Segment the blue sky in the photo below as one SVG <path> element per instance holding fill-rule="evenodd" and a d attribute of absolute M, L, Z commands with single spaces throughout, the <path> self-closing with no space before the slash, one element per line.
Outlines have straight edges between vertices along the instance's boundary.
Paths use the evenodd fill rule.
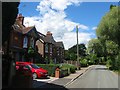
<path fill-rule="evenodd" d="M 36 28 L 38 28 L 38 31 L 44 34 L 49 30 L 49 31 L 53 32 L 53 35 L 56 41 L 63 41 L 65 45 L 66 50 L 67 49 L 76 44 L 75 36 L 75 32 L 74 34 L 75 30 L 76 32 L 75 25 L 79 24 L 80 25 L 79 32 L 79 43 L 83 43 L 87 44 L 88 41 L 93 38 L 96 38 L 95 31 L 93 28 L 97 27 L 103 15 L 104 17 L 105 13 L 109 12 L 109 7 L 111 4 L 118 5 L 118 3 L 116 2 L 81 2 L 83 3 L 77 2 L 79 0 L 74 0 L 70 2 L 68 2 L 65 0 L 66 2 L 48 2 L 48 0 L 41 0 L 41 2 L 21 2 L 19 6 L 19 13 L 23 13 L 22 14 L 25 18 L 25 22 L 29 22 L 29 25 L 36 25 Z M 71 38 L 75 39 L 73 41 L 74 43 L 71 42 L 70 44 L 69 40 Z M 56 25 L 55 26 L 53 29 L 52 25 Z M 56 23 L 61 23 L 57 25 L 56 24 Z M 48 25 L 49 23 L 51 26 L 51 27 Z M 72 36 L 68 36 L 68 34 L 70 35 Z M 39 10 L 36 10 L 37 9 Z M 35 19 L 36 18 L 38 19 Z M 37 22 L 38 21 L 40 22 Z M 40 28 L 42 29 L 39 29 Z M 73 36 L 75 37 L 72 37 Z"/>

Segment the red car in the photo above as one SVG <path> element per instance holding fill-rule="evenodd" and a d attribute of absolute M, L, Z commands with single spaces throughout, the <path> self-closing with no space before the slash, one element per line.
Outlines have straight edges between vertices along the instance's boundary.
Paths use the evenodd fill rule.
<path fill-rule="evenodd" d="M 25 71 L 24 74 L 31 74 L 29 73 L 27 72 L 30 71 L 31 71 L 33 79 L 40 78 L 46 78 L 48 75 L 48 71 L 30 62 L 16 62 L 16 70 L 19 70 L 22 66 L 22 71 Z"/>

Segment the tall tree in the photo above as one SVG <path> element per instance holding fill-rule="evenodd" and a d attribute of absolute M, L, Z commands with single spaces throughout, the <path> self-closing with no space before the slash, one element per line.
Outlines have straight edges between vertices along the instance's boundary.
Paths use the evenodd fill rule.
<path fill-rule="evenodd" d="M 86 48 L 85 44 L 80 44 L 78 45 L 79 49 L 79 56 L 85 56 L 86 54 Z M 75 45 L 67 50 L 69 50 L 69 53 L 73 53 L 76 54 L 77 52 L 77 45 Z"/>
<path fill-rule="evenodd" d="M 87 49 L 89 54 L 92 54 L 90 53 L 95 54 L 99 57 L 103 55 L 103 50 L 101 42 L 100 43 L 99 39 L 91 39 L 88 44 L 88 49 Z"/>
<path fill-rule="evenodd" d="M 111 40 L 118 44 L 120 47 L 120 22 L 118 21 L 120 17 L 119 12 L 120 12 L 120 8 L 118 6 L 114 7 L 116 6 L 111 6 L 111 8 L 109 12 L 104 16 L 103 17 L 99 25 L 98 26 L 97 30 L 96 31 L 97 36 L 101 38 L 104 37 L 105 37 L 106 40 Z"/>

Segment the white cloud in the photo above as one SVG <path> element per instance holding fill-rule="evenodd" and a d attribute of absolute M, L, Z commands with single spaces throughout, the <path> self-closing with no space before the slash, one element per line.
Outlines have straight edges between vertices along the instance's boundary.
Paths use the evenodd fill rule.
<path fill-rule="evenodd" d="M 53 9 L 59 11 L 63 11 L 70 5 L 79 5 L 81 1 L 82 0 L 42 0 L 39 5 L 38 7 L 37 5 L 37 10 L 42 12 L 43 13 L 50 10 L 51 9 Z M 50 8 L 49 9 L 49 7 L 50 7 Z"/>
<path fill-rule="evenodd" d="M 76 32 L 67 32 L 69 33 L 65 33 L 62 38 L 65 48 L 66 49 L 71 48 L 69 47 L 73 47 L 72 46 L 77 44 L 77 40 Z M 83 43 L 87 44 L 87 43 L 91 38 L 92 33 L 78 33 L 78 38 L 79 42 L 78 43 L 81 44 L 79 43 Z M 60 38 L 56 38 L 57 41 L 61 41 L 61 39 Z"/>
<path fill-rule="evenodd" d="M 97 28 L 98 27 L 93 27 L 92 30 L 96 30 Z"/>
<path fill-rule="evenodd" d="M 25 26 L 31 26 L 35 25 L 36 29 L 40 32 L 44 34 L 46 34 L 47 31 L 51 31 L 53 34 L 54 39 L 57 41 L 63 41 L 65 48 L 66 49 L 67 49 L 76 44 L 76 32 L 72 32 L 75 28 L 76 30 L 76 25 L 80 26 L 79 27 L 79 29 L 85 30 L 89 30 L 88 26 L 78 23 L 74 22 L 71 20 L 67 19 L 67 16 L 64 10 L 70 5 L 78 5 L 80 4 L 80 0 L 41 0 L 41 1 L 37 7 L 37 11 L 41 12 L 40 13 L 40 16 L 29 17 L 25 17 L 24 22 Z M 79 43 L 87 43 L 89 39 L 90 41 L 91 35 L 92 34 L 84 33 L 79 33 Z M 27 23 L 28 22 L 30 23 Z"/>

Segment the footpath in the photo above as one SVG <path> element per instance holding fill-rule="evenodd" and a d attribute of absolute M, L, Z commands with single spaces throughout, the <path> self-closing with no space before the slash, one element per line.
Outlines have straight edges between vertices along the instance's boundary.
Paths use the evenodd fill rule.
<path fill-rule="evenodd" d="M 71 74 L 68 76 L 61 78 L 49 77 L 51 78 L 45 81 L 46 80 L 41 81 L 41 79 L 39 83 L 39 80 L 36 80 L 37 82 L 34 81 L 33 86 L 35 88 L 55 88 L 55 86 L 61 86 L 65 87 L 75 80 L 79 77 L 89 69 L 93 66 L 93 65 L 85 68 L 81 68 L 81 70 L 77 70 L 76 73 Z"/>

